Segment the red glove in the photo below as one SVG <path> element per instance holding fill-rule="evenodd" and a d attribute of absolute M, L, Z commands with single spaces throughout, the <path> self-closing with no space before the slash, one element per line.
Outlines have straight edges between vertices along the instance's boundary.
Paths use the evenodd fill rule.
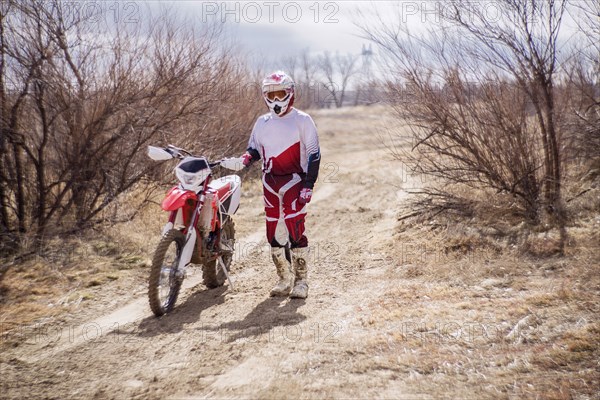
<path fill-rule="evenodd" d="M 300 192 L 299 200 L 300 204 L 306 204 L 310 202 L 312 197 L 312 189 L 308 188 L 303 188 Z"/>
<path fill-rule="evenodd" d="M 247 167 L 251 164 L 252 160 L 252 156 L 248 153 L 246 152 L 241 156 L 242 162 L 245 167 Z"/>

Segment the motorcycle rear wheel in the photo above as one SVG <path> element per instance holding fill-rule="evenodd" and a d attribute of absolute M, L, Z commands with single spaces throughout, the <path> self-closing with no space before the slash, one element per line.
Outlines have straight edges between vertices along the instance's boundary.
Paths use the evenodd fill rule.
<path fill-rule="evenodd" d="M 154 314 L 158 317 L 170 312 L 173 308 L 177 299 L 183 280 L 183 276 L 178 276 L 178 266 L 182 251 L 185 244 L 185 235 L 180 231 L 175 229 L 171 229 L 162 237 L 156 249 L 153 257 L 150 275 L 148 292 L 150 308 Z"/>
<path fill-rule="evenodd" d="M 228 272 L 230 271 L 230 267 L 233 256 L 235 237 L 235 229 L 234 222 L 229 218 L 224 224 L 221 230 L 221 237 L 220 239 L 221 249 L 231 252 L 222 256 L 223 262 Z M 205 262 L 202 268 L 203 272 L 203 280 L 205 285 L 210 289 L 222 286 L 227 278 L 219 263 L 215 260 L 210 260 L 212 261 Z"/>

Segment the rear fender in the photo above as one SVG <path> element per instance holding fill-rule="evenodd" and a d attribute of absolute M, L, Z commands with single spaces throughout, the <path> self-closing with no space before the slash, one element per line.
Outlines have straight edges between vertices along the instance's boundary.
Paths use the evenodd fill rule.
<path fill-rule="evenodd" d="M 217 192 L 221 212 L 226 215 L 234 215 L 239 206 L 241 194 L 241 179 L 235 175 L 229 175 L 212 181 L 209 186 Z"/>

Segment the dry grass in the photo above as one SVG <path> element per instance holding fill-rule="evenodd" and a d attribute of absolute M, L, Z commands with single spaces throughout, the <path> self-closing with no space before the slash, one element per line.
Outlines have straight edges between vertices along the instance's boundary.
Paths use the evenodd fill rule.
<path fill-rule="evenodd" d="M 73 318 L 80 319 L 110 304 L 114 294 L 138 292 L 143 289 L 153 247 L 158 239 L 162 222 L 154 209 L 150 207 L 138 215 L 134 222 L 121 223 L 88 232 L 82 235 L 50 240 L 23 261 L 4 259 L 5 271 L 0 278 L 0 323 L 2 327 L 2 343 L 15 345 L 22 334 L 54 318 L 63 321 Z"/>
<path fill-rule="evenodd" d="M 600 383 L 600 321 L 600 292 L 599 219 L 590 199 L 581 198 L 586 207 L 572 211 L 581 217 L 572 219 L 564 257 L 555 256 L 554 247 L 559 236 L 552 230 L 536 232 L 516 223 L 505 215 L 502 219 L 492 215 L 467 221 L 438 215 L 434 220 L 403 221 L 395 234 L 397 266 L 390 275 L 391 288 L 376 302 L 369 306 L 370 316 L 362 321 L 364 326 L 381 332 L 368 343 L 368 350 L 378 357 L 379 368 L 390 368 L 410 376 L 429 393 L 443 397 L 445 393 L 467 398 L 598 398 Z M 480 391 L 473 389 L 475 380 Z"/>

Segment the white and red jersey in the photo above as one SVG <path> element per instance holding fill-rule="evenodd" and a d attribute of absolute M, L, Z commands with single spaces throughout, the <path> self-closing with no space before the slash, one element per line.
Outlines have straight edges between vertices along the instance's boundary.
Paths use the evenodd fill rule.
<path fill-rule="evenodd" d="M 318 172 L 318 163 L 320 159 L 320 153 L 318 137 L 316 127 L 311 117 L 305 112 L 293 108 L 290 112 L 281 117 L 271 113 L 259 117 L 254 126 L 248 145 L 248 150 L 253 159 L 263 159 L 262 169 L 265 174 L 279 175 L 306 174 L 307 186 L 312 188 Z M 309 164 L 315 164 L 316 169 L 309 167 Z"/>

